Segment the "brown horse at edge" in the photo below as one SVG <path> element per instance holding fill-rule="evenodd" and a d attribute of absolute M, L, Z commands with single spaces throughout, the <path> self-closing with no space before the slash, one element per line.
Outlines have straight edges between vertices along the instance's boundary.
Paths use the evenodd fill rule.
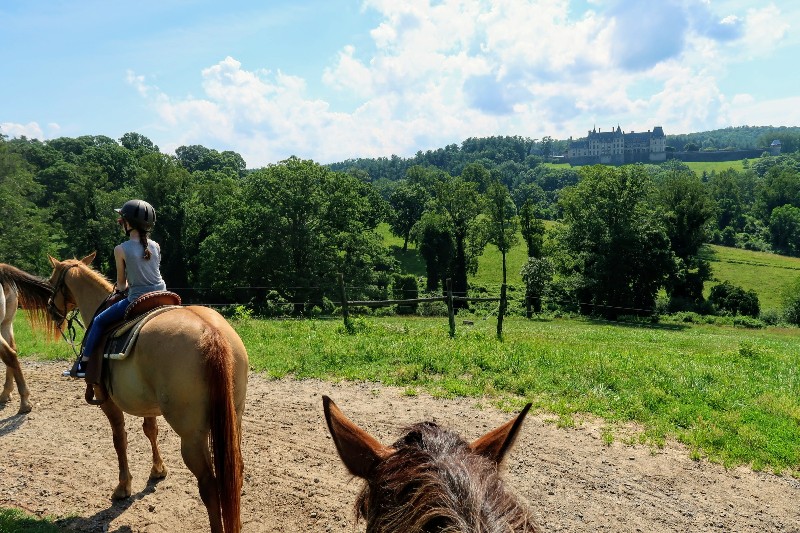
<path fill-rule="evenodd" d="M 167 473 L 157 445 L 157 416 L 163 416 L 180 438 L 182 459 L 197 479 L 200 496 L 207 510 L 212 533 L 238 533 L 241 528 L 240 505 L 243 470 L 241 447 L 241 427 L 248 377 L 248 356 L 240 337 L 220 314 L 206 306 L 188 306 L 168 310 L 151 319 L 143 326 L 134 349 L 126 359 L 109 360 L 106 385 L 110 397 L 100 406 L 110 422 L 119 465 L 119 482 L 111 497 L 118 499 L 131 496 L 131 477 L 127 456 L 127 437 L 123 412 L 144 418 L 143 429 L 151 444 L 153 461 L 150 477 L 152 481 L 165 477 Z M 96 254 L 84 258 L 59 261 L 51 257 L 53 296 L 50 319 L 59 322 L 74 308 L 79 310 L 85 323 L 89 323 L 95 311 L 112 291 L 111 282 L 89 266 Z"/>
<path fill-rule="evenodd" d="M 45 279 L 39 278 L 10 265 L 0 263 L 0 358 L 6 366 L 5 382 L 0 397 L 0 403 L 5 404 L 9 402 L 15 383 L 20 397 L 20 406 L 17 414 L 23 414 L 31 411 L 30 393 L 25 381 L 18 358 L 13 329 L 13 322 L 19 305 L 23 308 L 32 324 L 41 326 L 45 324 L 47 304 L 52 294 L 52 288 Z"/>
<path fill-rule="evenodd" d="M 408 428 L 405 435 L 390 446 L 386 446 L 347 418 L 329 397 L 323 395 L 323 408 L 327 424 L 339 455 L 350 473 L 367 481 L 356 501 L 356 517 L 366 519 L 366 533 L 533 533 L 537 530 L 530 512 L 514 495 L 507 491 L 499 475 L 499 468 L 515 440 L 531 404 L 526 405 L 520 415 L 469 444 L 454 432 L 442 428 L 432 422 L 417 423 Z"/>

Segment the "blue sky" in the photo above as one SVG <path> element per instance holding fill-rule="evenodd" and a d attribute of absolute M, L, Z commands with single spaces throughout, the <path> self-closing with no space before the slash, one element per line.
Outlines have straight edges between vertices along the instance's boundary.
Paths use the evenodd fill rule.
<path fill-rule="evenodd" d="M 144 134 L 168 154 L 181 145 L 195 144 L 241 153 L 250 168 L 264 166 L 294 155 L 324 163 L 359 157 L 404 156 L 477 137 L 496 135 L 583 137 L 591 127 L 644 131 L 660 124 L 668 135 L 743 125 L 800 126 L 800 2 L 721 0 L 497 0 L 493 1 L 301 0 L 282 1 L 140 0 L 136 3 L 101 0 L 0 1 L 0 38 L 4 45 L 0 106 L 0 134 L 46 140 L 61 136 L 104 135 L 117 139 L 127 132 Z"/>

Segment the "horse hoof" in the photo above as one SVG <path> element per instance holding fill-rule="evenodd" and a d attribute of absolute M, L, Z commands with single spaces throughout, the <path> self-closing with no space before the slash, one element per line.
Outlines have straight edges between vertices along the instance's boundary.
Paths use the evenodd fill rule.
<path fill-rule="evenodd" d="M 155 467 L 152 468 L 149 479 L 152 481 L 158 481 L 164 479 L 167 475 L 168 471 L 163 465 L 160 469 Z"/>
<path fill-rule="evenodd" d="M 18 409 L 18 414 L 26 414 L 32 411 L 32 404 L 28 402 L 21 404 L 19 410 Z"/>
<path fill-rule="evenodd" d="M 115 490 L 112 495 L 112 499 L 116 500 L 125 499 L 131 496 L 131 492 L 130 483 L 126 486 L 121 484 Z"/>

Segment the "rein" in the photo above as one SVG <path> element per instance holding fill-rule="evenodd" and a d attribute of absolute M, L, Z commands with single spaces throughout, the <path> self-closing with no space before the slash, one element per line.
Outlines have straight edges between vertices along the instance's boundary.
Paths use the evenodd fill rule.
<path fill-rule="evenodd" d="M 76 346 L 77 331 L 73 323 L 77 323 L 85 331 L 85 327 L 80 319 L 79 310 L 77 307 L 70 311 L 64 310 L 63 312 L 59 310 L 55 303 L 55 298 L 58 293 L 62 294 L 66 306 L 66 290 L 65 277 L 67 272 L 72 268 L 78 266 L 74 264 L 69 266 L 61 271 L 57 280 L 53 288 L 53 292 L 48 301 L 47 309 L 63 338 L 71 347 L 77 358 L 80 354 Z M 62 326 L 65 321 L 67 324 L 66 328 L 69 335 L 66 334 Z"/>

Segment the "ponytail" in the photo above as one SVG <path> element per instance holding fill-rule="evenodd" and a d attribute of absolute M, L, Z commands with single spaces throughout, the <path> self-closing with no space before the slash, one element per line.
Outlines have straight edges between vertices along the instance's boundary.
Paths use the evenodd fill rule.
<path fill-rule="evenodd" d="M 149 261 L 151 257 L 151 253 L 148 246 L 147 232 L 140 230 L 139 232 L 140 238 L 140 242 L 144 249 L 142 258 Z"/>

